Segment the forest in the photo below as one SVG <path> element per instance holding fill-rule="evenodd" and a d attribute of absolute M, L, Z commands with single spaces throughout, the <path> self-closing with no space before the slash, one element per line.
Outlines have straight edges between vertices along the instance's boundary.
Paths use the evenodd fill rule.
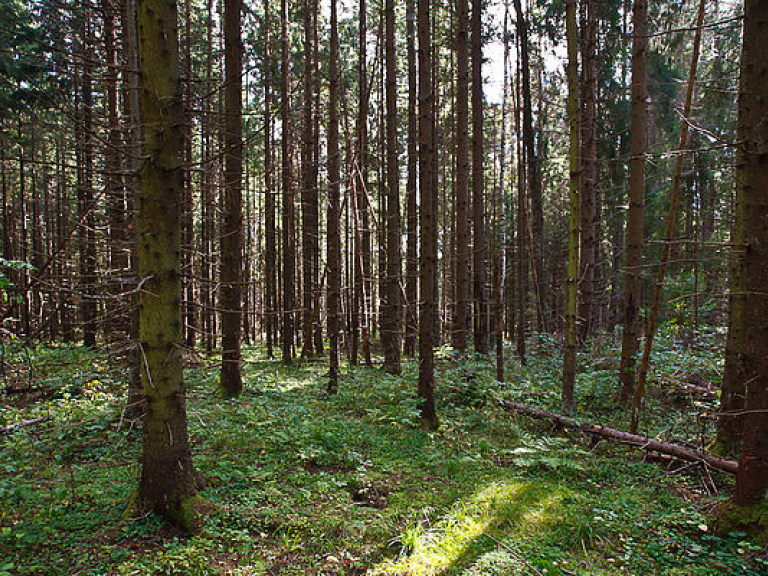
<path fill-rule="evenodd" d="M 0 0 L 0 202 L 0 575 L 362 575 L 463 576 L 768 575 L 768 154 L 768 2 L 761 0 L 38 0 Z"/>

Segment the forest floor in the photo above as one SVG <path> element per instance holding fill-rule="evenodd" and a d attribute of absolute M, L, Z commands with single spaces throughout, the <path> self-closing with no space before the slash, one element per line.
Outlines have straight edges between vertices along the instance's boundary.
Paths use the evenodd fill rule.
<path fill-rule="evenodd" d="M 135 501 L 141 445 L 140 430 L 121 418 L 129 367 L 108 352 L 72 347 L 46 347 L 6 354 L 5 361 L 32 368 L 5 374 L 5 386 L 15 390 L 29 377 L 32 392 L 7 394 L 0 405 L 0 425 L 35 418 L 51 418 L 0 438 L 0 575 L 258 575 L 580 575 L 768 575 L 766 552 L 744 533 L 723 531 L 712 512 L 731 492 L 733 479 L 692 465 L 645 461 L 642 450 L 606 442 L 595 444 L 577 433 L 553 430 L 549 424 L 508 414 L 493 401 L 496 396 L 558 412 L 561 354 L 550 340 L 534 337 L 527 366 L 508 355 L 506 384 L 495 382 L 491 363 L 479 357 L 456 359 L 450 350 L 440 351 L 437 392 L 441 429 L 433 433 L 418 428 L 415 362 L 406 363 L 401 377 L 386 376 L 380 368 L 344 367 L 338 395 L 327 396 L 325 358 L 289 368 L 267 358 L 262 348 L 246 349 L 244 369 L 245 392 L 236 399 L 224 399 L 216 388 L 218 369 L 213 357 L 187 369 L 189 427 L 195 465 L 208 482 L 203 494 L 214 505 L 199 534 L 190 537 L 174 532 L 156 517 L 136 514 Z M 684 351 L 672 338 L 660 339 L 641 431 L 650 436 L 702 445 L 710 439 L 716 398 L 694 394 L 680 385 L 719 382 L 722 354 L 711 345 Z M 606 336 L 581 357 L 576 392 L 578 418 L 625 430 L 627 415 L 615 405 L 617 348 Z"/>

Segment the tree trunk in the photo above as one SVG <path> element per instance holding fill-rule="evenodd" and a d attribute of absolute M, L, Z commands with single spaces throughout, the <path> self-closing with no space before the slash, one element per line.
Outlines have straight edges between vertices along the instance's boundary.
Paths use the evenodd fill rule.
<path fill-rule="evenodd" d="M 743 139 L 753 127 L 748 125 L 750 109 L 746 108 L 743 113 L 740 108 L 738 123 L 738 140 L 741 144 L 736 151 L 734 206 L 731 258 L 729 280 L 729 304 L 728 331 L 725 349 L 725 364 L 718 421 L 716 442 L 726 454 L 738 454 L 744 430 L 744 410 L 749 377 L 747 373 L 743 355 L 747 344 L 747 295 L 746 258 L 747 254 L 746 233 L 747 205 L 745 195 L 745 189 L 747 160 L 745 143 Z M 747 48 L 755 44 L 756 38 L 745 39 L 742 54 L 742 71 L 747 64 L 755 67 L 755 57 L 747 54 Z M 747 96 L 742 95 L 739 101 L 743 104 L 748 103 Z M 742 75 L 742 84 L 747 80 Z M 746 60 L 749 55 L 753 60 Z"/>
<path fill-rule="evenodd" d="M 417 248 L 418 241 L 417 186 L 417 166 L 418 156 L 417 152 L 418 136 L 417 105 L 417 82 L 415 38 L 415 23 L 416 17 L 414 0 L 406 0 L 406 29 L 408 80 L 407 168 L 406 194 L 407 200 L 407 241 L 406 264 L 406 333 L 404 343 L 404 356 L 414 356 L 416 349 L 416 339 L 418 332 L 418 270 L 419 262 Z"/>
<path fill-rule="evenodd" d="M 273 171 L 272 144 L 272 103 L 271 82 L 272 74 L 271 63 L 270 18 L 270 7 L 269 0 L 265 0 L 264 7 L 264 38 L 265 46 L 263 76 L 264 80 L 264 134 L 265 197 L 264 201 L 265 221 L 265 259 L 264 266 L 265 284 L 264 305 L 265 315 L 266 343 L 268 356 L 273 358 L 273 347 L 275 340 L 277 320 L 276 311 L 276 272 L 277 268 L 276 255 L 275 198 Z"/>
<path fill-rule="evenodd" d="M 340 197 L 340 167 L 338 106 L 340 77 L 339 68 L 339 42 L 337 22 L 337 9 L 336 0 L 331 0 L 330 13 L 329 97 L 328 144 L 328 188 L 327 243 L 328 278 L 327 304 L 329 345 L 329 359 L 330 369 L 328 387 L 328 393 L 335 393 L 338 387 L 339 367 L 339 351 L 341 296 L 341 278 Z"/>
<path fill-rule="evenodd" d="M 455 252 L 456 256 L 455 281 L 455 305 L 452 335 L 452 345 L 458 352 L 465 352 L 467 347 L 467 333 L 469 328 L 471 255 L 469 198 L 469 113 L 468 109 L 469 75 L 469 15 L 468 0 L 457 0 L 456 58 L 457 62 L 456 93 L 455 101 L 456 105 L 455 158 L 456 169 L 455 192 Z"/>
<path fill-rule="evenodd" d="M 283 292 L 282 359 L 284 363 L 290 364 L 294 356 L 294 324 L 295 264 L 294 225 L 295 215 L 292 164 L 291 108 L 290 99 L 291 92 L 290 69 L 290 38 L 288 32 L 288 0 L 281 0 L 282 79 L 281 92 L 282 148 L 282 193 L 283 199 L 282 228 L 283 250 Z"/>
<path fill-rule="evenodd" d="M 574 406 L 574 385 L 576 369 L 576 359 L 577 337 L 576 331 L 577 301 L 577 283 L 579 270 L 580 176 L 581 164 L 579 107 L 578 98 L 578 34 L 576 20 L 576 0 L 566 0 L 566 29 L 568 58 L 567 73 L 568 95 L 569 151 L 569 235 L 566 290 L 567 294 L 566 317 L 565 350 L 563 365 L 562 400 L 563 411 L 567 414 L 572 414 Z"/>
<path fill-rule="evenodd" d="M 419 318 L 419 375 L 418 388 L 422 426 L 427 429 L 436 429 L 439 425 L 434 402 L 434 352 L 437 315 L 437 295 L 436 291 L 437 271 L 436 191 L 434 175 L 435 157 L 434 121 L 435 117 L 432 66 L 433 49 L 431 34 L 430 0 L 417 0 L 417 21 L 419 52 L 419 142 L 419 173 L 421 246 L 420 265 L 421 311 Z"/>
<path fill-rule="evenodd" d="M 301 164 L 302 176 L 301 196 L 302 216 L 302 273 L 303 277 L 302 326 L 302 357 L 314 355 L 313 331 L 315 295 L 317 291 L 317 280 L 315 267 L 318 230 L 317 170 L 314 164 L 314 117 L 313 110 L 314 100 L 313 95 L 315 67 L 312 37 L 312 17 L 315 7 L 313 0 L 304 0 L 304 71 L 302 160 Z"/>
<path fill-rule="evenodd" d="M 243 152 L 242 135 L 242 55 L 243 51 L 240 30 L 242 6 L 241 0 L 225 0 L 224 26 L 225 44 L 225 175 L 223 214 L 223 223 L 221 231 L 220 285 L 220 299 L 222 331 L 222 364 L 220 383 L 226 395 L 237 395 L 242 391 L 241 356 L 243 250 L 242 183 Z"/>
<path fill-rule="evenodd" d="M 738 168 L 746 218 L 742 222 L 744 229 L 746 294 L 745 309 L 745 343 L 742 354 L 747 390 L 743 434 L 743 444 L 734 498 L 736 505 L 749 506 L 764 500 L 768 484 L 768 218 L 768 164 L 765 157 L 768 144 L 768 124 L 765 120 L 768 97 L 768 86 L 765 81 L 768 68 L 765 55 L 768 51 L 768 4 L 759 0 L 745 0 L 744 36 L 739 103 L 739 128 L 740 164 Z"/>
<path fill-rule="evenodd" d="M 89 60 L 86 56 L 83 68 L 80 89 L 81 93 L 82 153 L 81 179 L 79 187 L 78 200 L 80 223 L 79 239 L 80 243 L 80 309 L 84 346 L 95 347 L 97 325 L 96 274 L 95 211 L 93 189 L 94 166 L 93 149 L 93 104 L 92 81 Z M 89 41 L 91 36 L 90 25 L 87 21 L 84 25 L 83 42 L 83 55 L 90 51 Z"/>
<path fill-rule="evenodd" d="M 581 171 L 580 194 L 581 244 L 579 282 L 579 337 L 582 342 L 592 334 L 597 325 L 596 316 L 598 309 L 595 300 L 596 289 L 595 285 L 598 245 L 597 236 L 597 155 L 596 120 L 597 98 L 597 31 L 598 27 L 597 4 L 596 0 L 581 0 L 585 22 L 583 27 L 582 52 L 583 69 L 581 83 L 582 105 L 581 130 Z"/>
<path fill-rule="evenodd" d="M 369 224 L 368 196 L 368 168 L 369 160 L 368 143 L 369 85 L 367 69 L 367 9 L 365 0 L 361 0 L 358 7 L 359 17 L 358 95 L 359 99 L 357 131 L 357 175 L 355 180 L 356 186 L 357 222 L 357 240 L 359 256 L 357 265 L 359 269 L 356 275 L 355 288 L 357 296 L 358 320 L 359 329 L 362 340 L 362 355 L 367 366 L 372 364 L 370 349 L 370 295 L 372 286 L 371 279 L 371 236 Z"/>
<path fill-rule="evenodd" d="M 139 212 L 139 279 L 144 287 L 140 296 L 140 343 L 143 389 L 145 400 L 142 470 L 139 491 L 144 505 L 186 530 L 195 529 L 199 523 L 196 502 L 197 478 L 191 460 L 188 442 L 181 351 L 182 343 L 180 261 L 180 204 L 183 181 L 182 159 L 183 149 L 183 117 L 178 65 L 178 44 L 176 22 L 176 4 L 174 0 L 140 0 L 138 6 L 138 37 L 141 119 L 144 126 L 144 152 L 146 160 L 141 171 L 141 198 Z"/>
<path fill-rule="evenodd" d="M 517 202 L 517 275 L 518 279 L 517 310 L 517 334 L 516 351 L 521 364 L 526 365 L 527 310 L 529 278 L 527 234 L 524 232 L 527 228 L 527 186 L 525 156 L 525 148 L 519 137 L 517 143 L 517 185 L 518 189 Z M 517 133 L 520 135 L 522 103 L 521 89 L 522 67 L 522 40 L 518 32 L 517 45 L 518 65 L 515 120 Z M 522 13 L 518 11 L 518 22 Z"/>
<path fill-rule="evenodd" d="M 634 0 L 633 9 L 633 27 L 631 113 L 630 192 L 626 231 L 627 240 L 623 313 L 623 324 L 622 345 L 619 377 L 621 386 L 620 397 L 625 404 L 634 394 L 636 356 L 639 346 L 640 287 L 641 283 L 645 194 L 645 156 L 647 148 L 647 117 L 648 95 L 646 66 L 647 62 L 647 0 Z"/>
<path fill-rule="evenodd" d="M 385 23 L 386 101 L 386 223 L 386 272 L 382 308 L 381 337 L 384 353 L 384 367 L 387 372 L 395 374 L 400 373 L 401 330 L 400 326 L 401 294 L 401 235 L 398 157 L 397 148 L 397 85 L 395 9 L 394 0 L 386 0 L 384 13 Z"/>
<path fill-rule="evenodd" d="M 498 229 L 497 257 L 499 261 L 496 283 L 496 316 L 495 320 L 496 344 L 496 379 L 500 382 L 504 382 L 504 340 L 503 335 L 505 302 L 504 298 L 506 274 L 507 239 L 506 230 L 507 223 L 506 204 L 506 174 L 507 160 L 506 137 L 508 114 L 508 71 L 509 59 L 508 2 L 504 1 L 504 8 L 502 40 L 504 48 L 503 55 L 503 75 L 500 147 L 499 174 L 499 192 L 497 205 L 501 212 L 500 221 L 497 225 Z"/>
<path fill-rule="evenodd" d="M 483 156 L 483 97 L 482 74 L 482 0 L 472 0 L 471 31 L 472 89 L 472 201 L 473 236 L 473 288 L 475 304 L 475 320 L 474 343 L 475 351 L 485 355 L 488 351 L 487 285 L 487 246 L 485 224 Z"/>

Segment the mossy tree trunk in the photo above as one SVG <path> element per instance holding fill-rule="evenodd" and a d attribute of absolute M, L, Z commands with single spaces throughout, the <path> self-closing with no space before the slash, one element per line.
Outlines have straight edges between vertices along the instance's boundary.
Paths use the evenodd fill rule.
<path fill-rule="evenodd" d="M 742 162 L 739 168 L 743 188 L 742 192 L 746 217 L 741 223 L 744 227 L 746 278 L 745 325 L 743 359 L 747 392 L 744 421 L 742 452 L 736 482 L 735 503 L 742 506 L 752 505 L 765 498 L 768 487 L 768 217 L 768 128 L 766 104 L 768 100 L 768 62 L 765 57 L 768 52 L 768 4 L 763 0 L 745 0 L 744 38 L 739 105 L 739 142 Z"/>
<path fill-rule="evenodd" d="M 139 97 L 140 115 L 144 130 L 143 164 L 141 170 L 139 217 L 139 278 L 142 288 L 139 300 L 140 358 L 145 405 L 142 468 L 139 490 L 142 504 L 186 530 L 195 528 L 194 499 L 197 488 L 197 478 L 191 459 L 188 440 L 181 353 L 182 337 L 181 308 L 180 234 L 181 200 L 183 185 L 183 115 L 178 67 L 177 8 L 174 0 L 139 0 L 137 21 L 140 80 Z"/>
<path fill-rule="evenodd" d="M 565 350 L 563 366 L 562 397 L 563 412 L 571 415 L 574 405 L 574 386 L 576 367 L 576 358 L 577 336 L 576 332 L 577 300 L 577 280 L 579 269 L 579 239 L 580 205 L 579 188 L 581 164 L 580 135 L 578 65 L 578 37 L 576 21 L 576 0 L 567 0 L 566 5 L 566 29 L 568 57 L 567 72 L 568 94 L 569 152 L 570 167 L 569 188 L 569 233 L 566 296 L 566 319 Z"/>

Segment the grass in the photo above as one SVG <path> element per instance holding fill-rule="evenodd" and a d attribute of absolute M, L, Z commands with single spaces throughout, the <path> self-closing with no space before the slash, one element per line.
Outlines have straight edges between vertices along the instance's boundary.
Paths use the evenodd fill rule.
<path fill-rule="evenodd" d="M 187 369 L 189 424 L 194 463 L 209 482 L 203 493 L 215 506 L 199 534 L 189 537 L 176 533 L 154 516 L 139 516 L 134 509 L 140 454 L 140 431 L 121 420 L 128 368 L 107 353 L 72 347 L 41 347 L 30 352 L 35 392 L 7 397 L 0 407 L 0 424 L 48 415 L 53 419 L 0 439 L 0 574 L 119 574 L 238 575 L 274 574 L 465 575 L 658 575 L 768 574 L 764 552 L 743 533 L 718 533 L 710 512 L 730 492 L 732 478 L 707 476 L 692 467 L 678 474 L 643 459 L 637 450 L 605 443 L 593 446 L 579 436 L 554 432 L 544 423 L 512 418 L 491 401 L 497 395 L 556 411 L 559 403 L 559 353 L 554 343 L 541 337 L 532 342 L 534 352 L 526 366 L 508 358 L 508 384 L 493 382 L 493 368 L 484 358 L 455 358 L 449 349 L 440 352 L 438 391 L 442 428 L 433 434 L 418 428 L 415 363 L 406 364 L 402 377 L 387 376 L 376 368 L 345 366 L 338 396 L 325 395 L 325 365 L 321 359 L 290 368 L 266 358 L 261 348 L 246 350 L 244 369 L 245 393 L 227 400 L 217 392 L 215 365 Z M 719 367 L 709 350 L 680 352 L 670 338 L 661 341 L 644 416 L 646 433 L 701 443 L 711 435 L 711 404 L 671 392 L 672 383 L 693 374 L 715 381 Z M 613 403 L 615 348 L 607 338 L 584 354 L 576 391 L 580 417 L 622 428 L 626 417 Z"/>

